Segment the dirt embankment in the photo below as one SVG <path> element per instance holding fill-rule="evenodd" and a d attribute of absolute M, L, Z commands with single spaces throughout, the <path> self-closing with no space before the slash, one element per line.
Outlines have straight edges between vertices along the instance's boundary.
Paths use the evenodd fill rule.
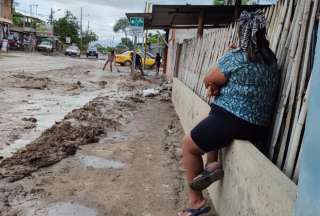
<path fill-rule="evenodd" d="M 18 180 L 27 176 L 41 168 L 52 165 L 69 156 L 75 154 L 79 146 L 98 142 L 101 135 L 106 135 L 108 131 L 120 129 L 121 122 L 125 120 L 125 112 L 127 112 L 134 107 L 135 100 L 134 97 L 130 97 L 129 100 L 117 101 L 112 101 L 107 97 L 99 97 L 88 103 L 82 108 L 74 110 L 66 116 L 63 121 L 59 122 L 44 132 L 40 137 L 30 144 L 24 149 L 17 152 L 11 157 L 0 162 L 0 179 L 4 178 L 11 182 Z"/>
<path fill-rule="evenodd" d="M 51 80 L 50 79 L 46 77 L 42 78 L 38 77 L 28 76 L 21 74 L 17 74 L 15 75 L 11 75 L 10 78 L 14 79 L 13 82 L 15 83 L 15 87 L 30 89 L 37 89 L 42 90 L 48 87 L 49 82 L 51 82 Z"/>

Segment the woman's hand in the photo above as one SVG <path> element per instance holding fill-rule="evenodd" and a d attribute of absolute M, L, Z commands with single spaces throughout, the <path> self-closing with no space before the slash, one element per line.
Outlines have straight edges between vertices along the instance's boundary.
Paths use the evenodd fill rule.
<path fill-rule="evenodd" d="M 204 83 L 207 90 L 207 93 L 208 97 L 218 96 L 220 92 L 220 87 L 224 86 L 226 84 L 227 80 L 227 78 L 222 74 L 218 68 L 215 68 L 211 70 L 211 71 L 204 79 Z"/>
<path fill-rule="evenodd" d="M 206 87 L 207 91 L 207 97 L 211 97 L 218 96 L 220 92 L 220 87 L 217 86 L 212 83 L 209 83 L 208 87 Z"/>
<path fill-rule="evenodd" d="M 207 74 L 204 79 L 204 83 L 207 90 L 210 86 L 214 85 L 216 86 L 218 85 L 214 84 L 215 77 L 213 75 L 213 71 L 210 72 L 212 73 Z"/>
<path fill-rule="evenodd" d="M 227 49 L 227 51 L 229 51 L 233 49 L 237 49 L 238 47 L 233 43 L 229 45 Z"/>

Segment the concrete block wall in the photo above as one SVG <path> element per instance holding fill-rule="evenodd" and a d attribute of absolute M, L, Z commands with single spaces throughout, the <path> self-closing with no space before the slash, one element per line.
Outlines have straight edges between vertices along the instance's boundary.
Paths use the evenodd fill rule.
<path fill-rule="evenodd" d="M 223 166 L 225 171 L 225 176 L 223 180 L 215 183 L 208 189 L 212 200 L 219 215 L 222 216 L 292 216 L 293 214 L 297 191 L 297 186 L 288 178 L 274 165 L 250 143 L 246 141 L 235 141 L 231 146 L 222 151 Z M 192 128 L 201 120 L 208 115 L 210 109 L 209 105 L 200 98 L 180 81 L 174 77 L 173 82 L 173 87 L 172 100 L 185 132 L 189 133 Z"/>

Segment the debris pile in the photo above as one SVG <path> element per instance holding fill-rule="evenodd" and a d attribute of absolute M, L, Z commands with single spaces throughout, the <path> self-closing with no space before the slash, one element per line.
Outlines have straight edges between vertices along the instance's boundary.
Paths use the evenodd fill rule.
<path fill-rule="evenodd" d="M 26 117 L 22 119 L 23 121 L 35 123 L 37 122 L 37 119 L 33 117 L 27 118 Z"/>
<path fill-rule="evenodd" d="M 147 89 L 143 90 L 143 94 L 142 92 L 143 97 L 154 97 L 160 94 L 160 91 L 158 89 L 154 89 L 150 88 L 152 89 Z"/>
<path fill-rule="evenodd" d="M 19 88 L 34 89 L 43 90 L 48 88 L 49 84 L 51 81 L 49 78 L 45 77 L 38 77 L 28 76 L 21 74 L 15 74 L 17 75 L 12 75 L 8 77 L 14 79 L 13 83 L 15 84 L 15 87 Z"/>
<path fill-rule="evenodd" d="M 160 96 L 160 100 L 164 102 L 169 102 L 171 99 L 172 85 L 168 82 L 166 82 L 160 85 L 160 86 L 156 88 L 152 88 L 143 90 L 142 95 L 144 97 L 153 97 Z"/>
<path fill-rule="evenodd" d="M 26 146 L 26 148 L 17 152 L 11 157 L 0 162 L 0 179 L 6 179 L 10 182 L 16 181 L 27 176 L 41 168 L 49 166 L 54 164 L 71 155 L 75 154 L 79 146 L 98 142 L 100 136 L 107 133 L 107 132 L 119 129 L 121 125 L 121 118 L 124 118 L 123 112 L 127 111 L 131 108 L 117 101 L 112 101 L 107 97 L 98 97 L 86 105 L 82 108 L 74 110 L 70 113 L 60 122 L 56 122 L 56 124 L 44 132 L 40 137 L 30 144 Z"/>

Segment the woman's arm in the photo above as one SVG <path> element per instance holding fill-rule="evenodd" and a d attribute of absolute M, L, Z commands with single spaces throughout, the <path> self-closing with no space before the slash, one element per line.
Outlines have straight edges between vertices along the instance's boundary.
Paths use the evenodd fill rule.
<path fill-rule="evenodd" d="M 226 84 L 227 80 L 227 79 L 223 73 L 217 68 L 213 68 L 208 75 L 204 78 L 204 82 L 206 87 L 207 88 L 213 84 L 214 85 L 218 87 L 220 87 Z"/>
<path fill-rule="evenodd" d="M 204 79 L 205 86 L 208 91 L 208 95 L 210 96 L 214 95 L 215 96 L 219 94 L 220 87 L 224 86 L 227 83 L 228 79 L 228 75 L 226 74 L 230 74 L 234 69 L 236 65 L 232 64 L 233 62 L 229 60 L 231 55 L 233 55 L 231 52 L 227 52 L 226 54 L 219 59 L 218 64 L 219 66 L 214 68 L 208 73 Z M 230 45 L 228 49 L 228 51 L 235 48 L 237 47 L 234 45 Z M 223 72 L 220 70 L 223 69 Z"/>

